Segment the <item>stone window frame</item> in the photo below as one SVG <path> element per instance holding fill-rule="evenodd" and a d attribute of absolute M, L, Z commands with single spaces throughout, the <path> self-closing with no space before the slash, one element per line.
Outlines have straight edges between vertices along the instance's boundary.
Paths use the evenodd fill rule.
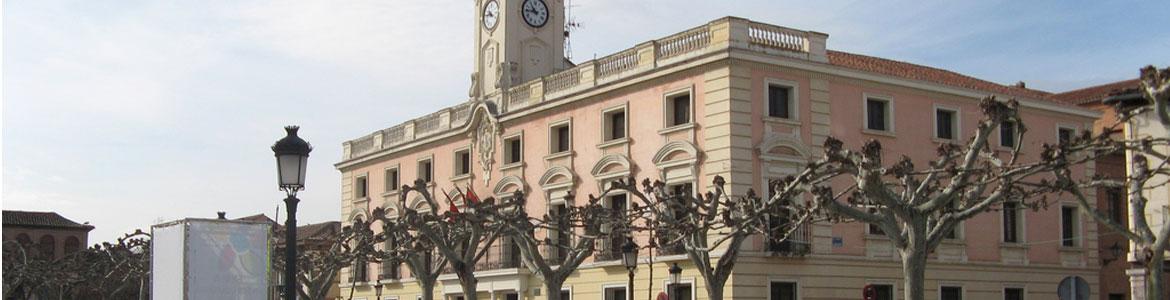
<path fill-rule="evenodd" d="M 931 136 L 934 141 L 939 142 L 957 143 L 961 140 L 962 132 L 961 111 L 960 107 L 937 103 L 932 105 L 932 129 Z M 950 139 L 939 137 L 938 134 L 939 130 L 938 125 L 938 111 L 948 111 L 953 114 L 951 131 L 952 137 Z"/>
<path fill-rule="evenodd" d="M 862 133 L 892 136 L 896 135 L 895 104 L 895 97 L 887 95 L 868 93 L 863 93 L 863 97 L 861 98 L 862 112 Z M 869 106 L 868 104 L 870 100 L 885 102 L 885 109 L 884 113 L 885 119 L 885 130 L 869 129 Z"/>
<path fill-rule="evenodd" d="M 800 84 L 796 81 L 775 78 L 764 78 L 764 97 L 763 102 L 764 106 L 763 115 L 764 120 L 770 122 L 787 123 L 796 125 L 800 125 Z M 770 98 L 771 86 L 781 86 L 789 88 L 789 118 L 775 117 L 770 115 L 771 107 Z"/>

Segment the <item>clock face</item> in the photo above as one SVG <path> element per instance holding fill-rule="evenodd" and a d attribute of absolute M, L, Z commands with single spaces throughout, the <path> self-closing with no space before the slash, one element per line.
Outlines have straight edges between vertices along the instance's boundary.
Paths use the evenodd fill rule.
<path fill-rule="evenodd" d="M 484 5 L 482 20 L 485 29 L 490 30 L 494 29 L 499 19 L 499 5 L 497 1 L 492 0 Z"/>
<path fill-rule="evenodd" d="M 525 0 L 522 6 L 522 12 L 523 18 L 527 24 L 533 27 L 542 27 L 547 23 L 549 16 L 549 12 L 546 3 L 542 0 Z"/>

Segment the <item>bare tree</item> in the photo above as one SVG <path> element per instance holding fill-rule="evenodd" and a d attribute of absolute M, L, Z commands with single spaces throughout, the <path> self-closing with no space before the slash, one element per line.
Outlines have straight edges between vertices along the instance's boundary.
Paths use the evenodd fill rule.
<path fill-rule="evenodd" d="M 512 198 L 516 206 L 493 211 L 508 227 L 507 235 L 517 244 L 522 255 L 524 264 L 531 272 L 543 280 L 549 300 L 560 300 L 560 292 L 565 281 L 589 257 L 596 251 L 597 241 L 609 235 L 602 232 L 602 227 L 622 220 L 600 204 L 600 198 L 590 195 L 588 202 L 578 206 L 572 205 L 574 196 L 570 195 L 565 197 L 565 206 L 551 215 L 545 214 L 539 218 L 531 217 L 525 209 L 526 195 L 517 191 Z M 543 239 L 538 237 L 537 230 L 542 230 L 546 233 Z"/>
<path fill-rule="evenodd" d="M 375 220 L 382 221 L 382 233 L 378 234 L 379 242 L 387 245 L 374 256 L 381 264 L 390 264 L 396 268 L 399 261 L 405 263 L 422 290 L 422 300 L 432 300 L 438 276 L 442 273 L 447 261 L 445 257 L 437 253 L 436 246 L 428 237 L 409 227 L 408 224 L 418 224 L 420 220 L 405 220 L 409 218 L 421 218 L 419 214 L 407 214 L 405 210 L 397 210 L 397 214 L 392 220 L 384 208 L 376 208 L 373 213 Z M 405 202 L 405 193 L 401 199 Z"/>
<path fill-rule="evenodd" d="M 118 239 L 115 243 L 104 242 L 87 249 L 81 249 L 56 259 L 36 254 L 18 243 L 4 242 L 4 296 L 19 299 L 29 299 L 34 297 L 44 299 L 144 299 L 149 296 L 148 286 L 150 274 L 150 234 L 137 230 Z"/>
<path fill-rule="evenodd" d="M 618 182 L 613 185 L 649 205 L 632 211 L 638 218 L 645 220 L 646 228 L 634 228 L 641 231 L 654 230 L 661 247 L 680 246 L 705 280 L 708 298 L 714 300 L 723 299 L 723 290 L 734 268 L 744 241 L 754 234 L 771 234 L 776 241 L 783 240 L 801 225 L 811 221 L 813 210 L 798 201 L 809 187 L 829 178 L 809 169 L 796 176 L 790 177 L 771 186 L 775 191 L 770 198 L 761 198 L 750 190 L 747 195 L 737 197 L 726 195 L 725 181 L 720 175 L 713 179 L 713 190 L 703 195 L 692 195 L 688 192 L 678 192 L 668 189 L 663 182 L 643 180 L 641 190 L 634 186 L 633 179 Z"/>
<path fill-rule="evenodd" d="M 407 222 L 407 226 L 419 232 L 434 245 L 438 253 L 444 257 L 458 278 L 466 300 L 477 300 L 476 287 L 478 281 L 474 273 L 478 262 L 486 256 L 505 228 L 500 222 L 496 222 L 490 211 L 515 204 L 495 204 L 495 199 L 489 197 L 481 201 L 460 195 L 455 199 L 447 199 L 451 209 L 443 210 L 428 190 L 426 182 L 417 179 L 413 187 L 404 185 L 401 198 L 405 200 L 409 193 L 418 193 L 430 208 L 429 211 L 421 212 L 404 205 L 406 216 L 399 222 Z M 453 201 L 463 200 L 465 208 L 460 212 Z"/>
<path fill-rule="evenodd" d="M 1084 135 L 1057 145 L 1047 146 L 1045 161 L 1053 167 L 1052 175 L 1058 179 L 1049 185 L 1073 196 L 1085 211 L 1096 220 L 1122 235 L 1134 245 L 1133 253 L 1134 263 L 1142 267 L 1147 275 L 1143 286 L 1133 290 L 1133 299 L 1164 299 L 1164 269 L 1165 253 L 1170 243 L 1170 227 L 1167 223 L 1165 203 L 1154 202 L 1163 206 L 1160 210 L 1149 211 L 1150 199 L 1149 190 L 1170 185 L 1170 136 L 1149 136 L 1137 138 L 1126 136 L 1118 138 L 1118 133 L 1123 132 L 1121 127 L 1130 122 L 1148 122 L 1151 126 L 1156 121 L 1170 130 L 1170 68 L 1160 70 L 1149 66 L 1141 70 L 1141 87 L 1136 91 L 1127 91 L 1131 97 L 1118 102 L 1115 107 L 1119 115 L 1118 122 L 1106 128 L 1098 136 Z M 1076 165 L 1076 161 L 1116 153 L 1128 155 L 1130 161 L 1129 172 L 1124 178 L 1077 178 L 1069 167 Z M 1129 226 L 1107 216 L 1084 191 L 1102 188 L 1123 189 L 1127 191 L 1129 206 Z M 1160 225 L 1151 225 L 1150 216 L 1161 216 Z M 1146 116 L 1156 120 L 1137 120 L 1138 116 Z"/>
<path fill-rule="evenodd" d="M 375 238 L 369 227 L 369 222 L 358 220 L 351 226 L 343 226 L 337 233 L 321 244 L 298 241 L 298 276 L 297 281 L 300 286 L 298 290 L 299 297 L 305 299 L 324 299 L 331 288 L 341 269 L 363 262 L 365 258 L 371 257 L 375 251 L 373 247 Z M 280 259 L 274 259 L 274 268 L 277 272 L 284 269 L 284 261 Z M 275 238 L 284 237 L 279 231 L 287 229 L 281 228 L 271 236 Z M 275 245 L 284 245 L 281 241 Z"/>
<path fill-rule="evenodd" d="M 975 135 L 964 146 L 945 144 L 939 145 L 937 157 L 921 169 L 905 156 L 890 165 L 884 165 L 881 146 L 877 141 L 868 141 L 860 151 L 845 150 L 841 141 L 830 138 L 825 143 L 825 163 L 809 165 L 819 173 L 851 179 L 844 191 L 835 192 L 830 185 L 818 185 L 812 189 L 813 196 L 823 212 L 833 218 L 851 219 L 876 226 L 888 237 L 900 254 L 903 268 L 905 299 L 924 300 L 925 270 L 928 256 L 946 238 L 952 235 L 958 224 L 1007 201 L 1026 207 L 1043 207 L 1046 194 L 1054 190 L 1039 185 L 1052 167 L 1038 159 L 1024 163 L 1019 151 L 1027 129 L 1018 113 L 1018 104 L 1015 100 L 1000 101 L 988 96 L 980 104 L 984 117 L 976 128 Z M 990 145 L 990 138 L 1002 126 L 1014 126 L 1014 148 L 1003 153 Z"/>

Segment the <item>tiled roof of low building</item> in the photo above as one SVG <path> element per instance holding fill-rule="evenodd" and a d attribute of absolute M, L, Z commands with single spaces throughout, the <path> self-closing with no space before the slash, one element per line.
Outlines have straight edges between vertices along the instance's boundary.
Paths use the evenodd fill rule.
<path fill-rule="evenodd" d="M 1047 100 L 1051 93 L 1043 91 L 1014 86 L 1003 85 L 942 69 L 893 60 L 870 56 L 839 51 L 828 50 L 827 54 L 830 64 L 851 69 L 914 80 L 930 82 L 950 86 L 1002 94 L 1010 96 L 1023 97 L 1034 99 Z"/>
<path fill-rule="evenodd" d="M 1141 81 L 1135 78 L 1127 80 L 1119 81 L 1065 92 L 1052 95 L 1051 99 L 1065 103 L 1077 105 L 1100 101 L 1111 94 L 1117 92 L 1136 88 L 1140 87 Z"/>
<path fill-rule="evenodd" d="M 3 210 L 2 216 L 4 226 L 42 227 L 51 228 L 58 228 L 77 229 L 92 230 L 94 227 L 90 225 L 78 223 L 63 217 L 55 212 L 42 212 Z"/>

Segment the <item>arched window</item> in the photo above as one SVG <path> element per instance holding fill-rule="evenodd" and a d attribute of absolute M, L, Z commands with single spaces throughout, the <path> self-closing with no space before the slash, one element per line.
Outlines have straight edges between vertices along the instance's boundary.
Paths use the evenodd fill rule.
<path fill-rule="evenodd" d="M 16 241 L 23 246 L 27 247 L 28 245 L 32 244 L 32 240 L 31 239 L 28 235 L 24 233 L 17 234 Z"/>
<path fill-rule="evenodd" d="M 38 250 L 41 255 L 50 259 L 55 258 L 55 254 L 56 244 L 55 238 L 51 235 L 43 235 L 38 244 Z"/>
<path fill-rule="evenodd" d="M 64 253 L 69 254 L 73 253 L 79 250 L 80 246 L 79 238 L 72 236 L 65 238 L 64 245 Z"/>

